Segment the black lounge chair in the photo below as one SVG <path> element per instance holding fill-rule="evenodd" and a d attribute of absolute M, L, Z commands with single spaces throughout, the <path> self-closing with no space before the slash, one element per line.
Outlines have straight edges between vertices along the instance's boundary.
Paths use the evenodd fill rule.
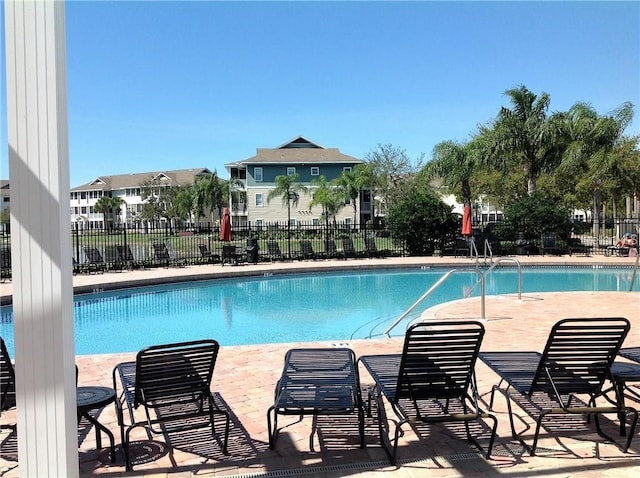
<path fill-rule="evenodd" d="M 609 413 L 621 416 L 625 419 L 627 414 L 632 414 L 631 431 L 625 445 L 620 447 L 626 452 L 629 448 L 638 417 L 638 412 L 634 408 L 626 407 L 618 396 L 612 401 L 608 400 L 603 389 L 604 383 L 612 379 L 611 366 L 630 328 L 629 320 L 622 318 L 572 318 L 560 320 L 553 326 L 543 352 L 480 352 L 480 359 L 500 377 L 500 382 L 492 387 L 490 405 L 492 410 L 495 391 L 506 397 L 513 438 L 519 440 L 532 456 L 535 454 L 539 433 L 544 419 L 557 415 L 594 415 L 597 433 L 615 443 L 600 427 L 599 415 Z M 531 446 L 527 444 L 521 436 L 529 429 L 529 425 L 519 432 L 515 428 L 512 400 L 536 422 Z M 600 399 L 607 399 L 606 404 Z"/>
<path fill-rule="evenodd" d="M 212 253 L 207 245 L 208 244 L 199 244 L 199 249 L 201 256 L 201 262 L 206 263 L 213 263 L 221 260 L 220 255 Z"/>
<path fill-rule="evenodd" d="M 126 267 L 132 269 L 137 267 L 141 265 L 135 260 L 132 250 L 128 244 L 126 245 L 118 245 L 117 248 L 118 260 Z"/>
<path fill-rule="evenodd" d="M 106 264 L 99 250 L 95 247 L 86 246 L 83 248 L 86 258 L 86 262 L 82 267 L 83 272 L 104 272 L 106 268 Z"/>
<path fill-rule="evenodd" d="M 221 265 L 224 266 L 226 262 L 228 264 L 239 265 L 244 262 L 245 257 L 245 253 L 235 245 L 231 244 L 227 244 L 222 247 Z"/>
<path fill-rule="evenodd" d="M 313 436 L 316 431 L 315 417 L 319 415 L 344 415 L 357 414 L 361 448 L 365 448 L 364 433 L 364 413 L 354 352 L 347 348 L 310 348 L 308 349 L 290 349 L 285 356 L 283 372 L 275 387 L 275 403 L 267 410 L 267 419 L 269 442 L 269 448 L 274 448 L 278 432 L 278 415 L 295 415 L 301 418 L 306 415 L 315 416 L 310 439 L 310 449 L 313 450 Z"/>
<path fill-rule="evenodd" d="M 178 259 L 177 255 L 169 243 L 161 242 L 153 243 L 154 255 L 154 259 L 162 263 L 166 267 L 173 266 L 180 267 L 184 267 L 185 265 L 184 261 Z"/>
<path fill-rule="evenodd" d="M 317 259 L 317 255 L 314 250 L 312 244 L 310 240 L 300 240 L 300 250 L 301 248 L 300 255 L 303 260 L 313 259 L 312 260 Z"/>
<path fill-rule="evenodd" d="M 383 257 L 382 253 L 378 249 L 374 237 L 369 236 L 365 238 L 365 251 L 368 258 L 372 258 L 376 257 L 378 258 Z"/>
<path fill-rule="evenodd" d="M 16 403 L 15 390 L 15 372 L 13 364 L 7 350 L 4 340 L 0 336 L 0 414 L 15 407 Z"/>
<path fill-rule="evenodd" d="M 271 241 L 267 241 L 267 256 L 270 261 L 279 260 L 284 260 L 284 257 L 279 246 L 278 242 L 270 240 Z"/>
<path fill-rule="evenodd" d="M 444 245 L 442 251 L 442 256 L 453 255 L 454 257 L 463 256 L 470 256 L 470 249 L 469 240 L 465 238 L 461 237 L 457 237 L 452 241 Z"/>
<path fill-rule="evenodd" d="M 167 266 L 168 266 L 171 260 L 168 249 L 164 243 L 159 243 L 157 242 L 152 245 L 154 252 L 154 259 L 161 262 Z"/>
<path fill-rule="evenodd" d="M 118 271 L 122 271 L 126 265 L 120 260 L 120 256 L 118 252 L 118 245 L 104 245 L 104 259 L 108 270 Z"/>
<path fill-rule="evenodd" d="M 143 349 L 136 355 L 136 361 L 118 364 L 113 371 L 113 385 L 116 392 L 117 421 L 121 431 L 121 440 L 127 472 L 133 468 L 130 453 L 130 432 L 137 427 L 145 427 L 150 438 L 151 433 L 179 432 L 207 427 L 211 427 L 213 438 L 219 441 L 215 428 L 215 415 L 222 415 L 226 423 L 221 445 L 223 452 L 227 455 L 227 443 L 229 431 L 229 413 L 217 406 L 210 390 L 213 372 L 220 345 L 214 340 L 196 341 L 154 346 Z M 128 420 L 125 416 L 125 408 L 128 412 Z M 145 412 L 136 412 L 139 407 Z"/>
<path fill-rule="evenodd" d="M 562 245 L 559 239 L 554 235 L 550 234 L 546 234 L 541 236 L 541 246 L 540 250 L 543 257 L 546 253 L 556 255 L 562 255 L 568 253 L 568 249 Z"/>
<path fill-rule="evenodd" d="M 623 408 L 627 397 L 637 403 L 640 403 L 640 387 L 637 382 L 640 382 L 640 346 L 636 347 L 621 348 L 618 355 L 627 359 L 632 362 L 615 361 L 612 366 L 612 372 L 614 385 L 617 389 L 617 397 L 621 400 Z M 620 435 L 625 436 L 626 423 L 623 416 L 620 416 Z M 629 385 L 633 383 L 636 385 Z"/>
<path fill-rule="evenodd" d="M 346 238 L 342 238 L 342 242 L 343 250 L 342 250 L 344 258 L 350 258 L 348 257 L 354 258 L 358 257 L 358 254 L 354 246 L 352 239 L 349 237 L 344 237 Z"/>
<path fill-rule="evenodd" d="M 481 449 L 478 441 L 471 433 L 468 422 L 487 419 L 492 421 L 491 432 L 485 455 L 490 458 L 498 422 L 494 416 L 480 409 L 474 369 L 484 332 L 483 324 L 475 321 L 448 320 L 440 322 L 419 323 L 412 326 L 406 332 L 402 354 L 372 355 L 359 357 L 359 361 L 373 378 L 375 385 L 369 392 L 367 409 L 371 412 L 371 399 L 375 396 L 378 412 L 378 422 L 381 443 L 393 465 L 396 461 L 398 442 L 403 433 L 400 427 L 412 421 L 429 423 L 464 422 L 467 439 Z M 390 430 L 382 397 L 386 398 L 400 421 L 395 421 L 393 445 L 388 434 Z M 406 404 L 412 405 L 415 415 L 411 418 L 405 408 Z"/>
<path fill-rule="evenodd" d="M 345 258 L 341 251 L 338 250 L 334 239 L 327 239 L 324 241 L 325 253 L 325 257 L 330 258 Z"/>

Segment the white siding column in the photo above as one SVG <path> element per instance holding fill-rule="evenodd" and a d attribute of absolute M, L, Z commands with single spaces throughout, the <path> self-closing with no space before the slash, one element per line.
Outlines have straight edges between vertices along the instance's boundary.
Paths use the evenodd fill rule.
<path fill-rule="evenodd" d="M 78 464 L 75 386 L 71 245 L 69 218 L 69 184 L 64 13 L 64 1 L 23 1 L 5 0 L 7 110 L 11 192 L 11 205 L 13 306 L 14 314 L 19 468 L 21 477 L 75 477 L 79 475 Z"/>

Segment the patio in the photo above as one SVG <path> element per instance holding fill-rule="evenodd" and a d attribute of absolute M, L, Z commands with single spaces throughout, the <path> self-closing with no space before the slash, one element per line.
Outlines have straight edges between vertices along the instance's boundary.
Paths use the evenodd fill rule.
<path fill-rule="evenodd" d="M 379 443 L 375 418 L 367 418 L 365 432 L 367 447 L 360 450 L 357 428 L 351 419 L 319 418 L 315 452 L 308 449 L 312 418 L 297 423 L 295 416 L 281 421 L 292 424 L 282 430 L 274 450 L 268 450 L 266 410 L 272 404 L 274 385 L 279 376 L 286 350 L 306 344 L 296 344 L 221 347 L 212 386 L 217 398 L 232 414 L 228 456 L 223 455 L 206 430 L 147 441 L 143 431 L 137 438 L 145 441 L 133 446 L 134 472 L 125 473 L 114 406 L 110 405 L 103 409 L 97 418 L 116 435 L 116 463 L 110 463 L 105 441 L 101 450 L 96 450 L 95 431 L 83 420 L 78 427 L 81 476 L 119 477 L 124 476 L 153 476 L 184 477 L 207 476 L 265 477 L 288 476 L 372 476 L 390 472 L 394 477 L 431 476 L 633 476 L 640 466 L 640 441 L 635 437 L 628 455 L 596 435 L 593 426 L 574 428 L 571 434 L 551 435 L 544 431 L 537 456 L 531 457 L 511 438 L 504 401 L 498 399 L 495 411 L 499 421 L 498 435 L 491 460 L 486 460 L 465 440 L 463 431 L 452 427 L 421 425 L 407 431 L 400 443 L 397 467 L 391 467 Z M 632 322 L 632 331 L 624 346 L 640 346 L 640 292 L 527 293 L 525 288 L 522 302 L 513 296 L 489 297 L 486 303 L 486 335 L 481 350 L 541 349 L 552 324 L 563 317 L 606 316 L 625 316 Z M 286 269 L 343 267 L 471 265 L 469 259 L 408 258 L 401 259 L 305 262 L 236 267 L 204 266 L 79 276 L 74 277 L 74 286 L 89 289 L 106 287 L 111 283 L 155 282 L 178 275 L 183 278 L 282 271 Z M 135 354 L 77 356 L 80 385 L 111 386 L 111 370 L 116 363 L 133 359 Z M 312 346 L 350 346 L 357 354 L 394 353 L 401 351 L 401 338 L 317 344 Z M 479 317 L 479 299 L 467 299 L 437 306 L 424 313 L 429 317 Z M 19 477 L 15 438 L 3 429 L 0 439 L 3 443 L 0 465 L 0 476 Z M 479 361 L 477 369 L 480 392 L 486 395 L 498 378 Z M 602 264 L 605 258 L 560 257 L 543 259 L 546 264 Z M 631 265 L 630 259 L 606 258 L 606 263 Z M 542 263 L 543 257 L 522 258 L 522 262 Z M 13 413 L 2 414 L 2 423 L 11 422 Z M 372 382 L 361 369 L 363 387 Z M 11 284 L 4 283 L 1 295 L 10 293 Z M 618 423 L 608 423 L 609 429 L 616 433 Z"/>

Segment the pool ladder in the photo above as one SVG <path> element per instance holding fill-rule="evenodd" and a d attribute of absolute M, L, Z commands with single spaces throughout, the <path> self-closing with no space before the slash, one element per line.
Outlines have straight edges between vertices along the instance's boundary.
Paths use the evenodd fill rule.
<path fill-rule="evenodd" d="M 521 300 L 522 294 L 522 277 L 521 264 L 516 258 L 510 257 L 501 257 L 496 260 L 487 271 L 483 273 L 479 268 L 471 269 L 454 269 L 450 270 L 446 273 L 434 284 L 413 304 L 402 314 L 384 331 L 384 335 L 390 337 L 390 332 L 412 312 L 419 305 L 445 282 L 449 277 L 455 273 L 464 272 L 474 272 L 479 276 L 479 280 L 465 295 L 466 299 L 470 294 L 479 283 L 481 286 L 481 294 L 480 298 L 481 304 L 481 319 L 486 321 L 486 310 L 485 306 L 486 298 L 486 278 L 501 262 L 513 262 L 517 265 L 518 287 L 518 300 Z"/>

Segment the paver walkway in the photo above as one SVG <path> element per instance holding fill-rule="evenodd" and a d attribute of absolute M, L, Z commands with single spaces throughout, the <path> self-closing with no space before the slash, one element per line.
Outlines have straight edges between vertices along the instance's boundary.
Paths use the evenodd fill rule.
<path fill-rule="evenodd" d="M 543 433 L 537 457 L 529 457 L 511 437 L 503 400 L 497 399 L 498 435 L 493 458 L 485 461 L 462 436 L 460 430 L 446 426 L 422 426 L 407 430 L 400 443 L 397 466 L 390 466 L 378 442 L 376 420 L 366 419 L 366 449 L 360 449 L 356 424 L 344 417 L 331 420 L 319 419 L 314 451 L 308 448 L 312 422 L 310 417 L 298 422 L 295 417 L 283 417 L 281 424 L 292 423 L 281 431 L 274 451 L 267 447 L 266 412 L 273 399 L 273 391 L 287 349 L 302 346 L 349 346 L 359 355 L 401 351 L 401 338 L 353 341 L 343 343 L 289 344 L 222 347 L 214 373 L 213 388 L 218 398 L 233 414 L 228 456 L 223 455 L 206 431 L 172 436 L 168 444 L 163 436 L 148 442 L 143 434 L 136 438 L 145 439 L 131 449 L 137 462 L 132 473 L 125 473 L 121 452 L 115 464 L 109 463 L 107 449 L 96 451 L 95 431 L 82 421 L 79 426 L 80 476 L 118 477 L 135 476 L 179 478 L 218 476 L 255 477 L 309 476 L 326 478 L 349 476 L 371 477 L 389 474 L 392 478 L 501 476 L 510 477 L 544 476 L 559 477 L 631 477 L 640 474 L 640 437 L 635 437 L 628 455 L 597 436 L 591 427 L 581 427 L 569 436 Z M 553 323 L 564 317 L 623 316 L 632 321 L 632 332 L 624 346 L 640 346 L 640 292 L 595 292 L 530 294 L 525 292 L 521 301 L 515 296 L 488 297 L 486 303 L 486 333 L 482 350 L 540 350 Z M 99 288 L 114 281 L 157 280 L 168 274 L 189 276 L 206 274 L 255 273 L 254 266 L 271 271 L 308 266 L 316 268 L 328 267 L 331 261 L 235 267 L 198 266 L 189 274 L 188 268 L 80 276 L 74 279 L 76 285 Z M 80 385 L 111 385 L 111 370 L 116 363 L 134 358 L 134 354 L 77 356 Z M 425 312 L 425 318 L 480 317 L 479 298 L 441 304 Z M 15 439 L 4 431 L 0 436 L 3 444 L 0 466 L 0 476 L 19 477 Z M 497 377 L 479 361 L 477 369 L 480 392 L 486 394 Z M 440 265 L 439 258 L 414 260 L 379 260 L 380 265 L 422 266 Z M 98 419 L 113 431 L 119 444 L 119 430 L 116 424 L 114 407 L 110 406 L 101 411 Z M 562 257 L 561 263 L 600 263 L 604 259 Z M 349 267 L 376 266 L 374 260 L 348 262 Z M 365 386 L 371 381 L 363 372 L 361 379 Z M 11 413 L 3 413 L 1 421 L 11 420 Z M 453 262 L 446 263 L 469 264 L 468 260 Z M 615 433 L 617 426 L 613 422 L 610 426 Z M 629 259 L 615 263 L 630 264 Z"/>

